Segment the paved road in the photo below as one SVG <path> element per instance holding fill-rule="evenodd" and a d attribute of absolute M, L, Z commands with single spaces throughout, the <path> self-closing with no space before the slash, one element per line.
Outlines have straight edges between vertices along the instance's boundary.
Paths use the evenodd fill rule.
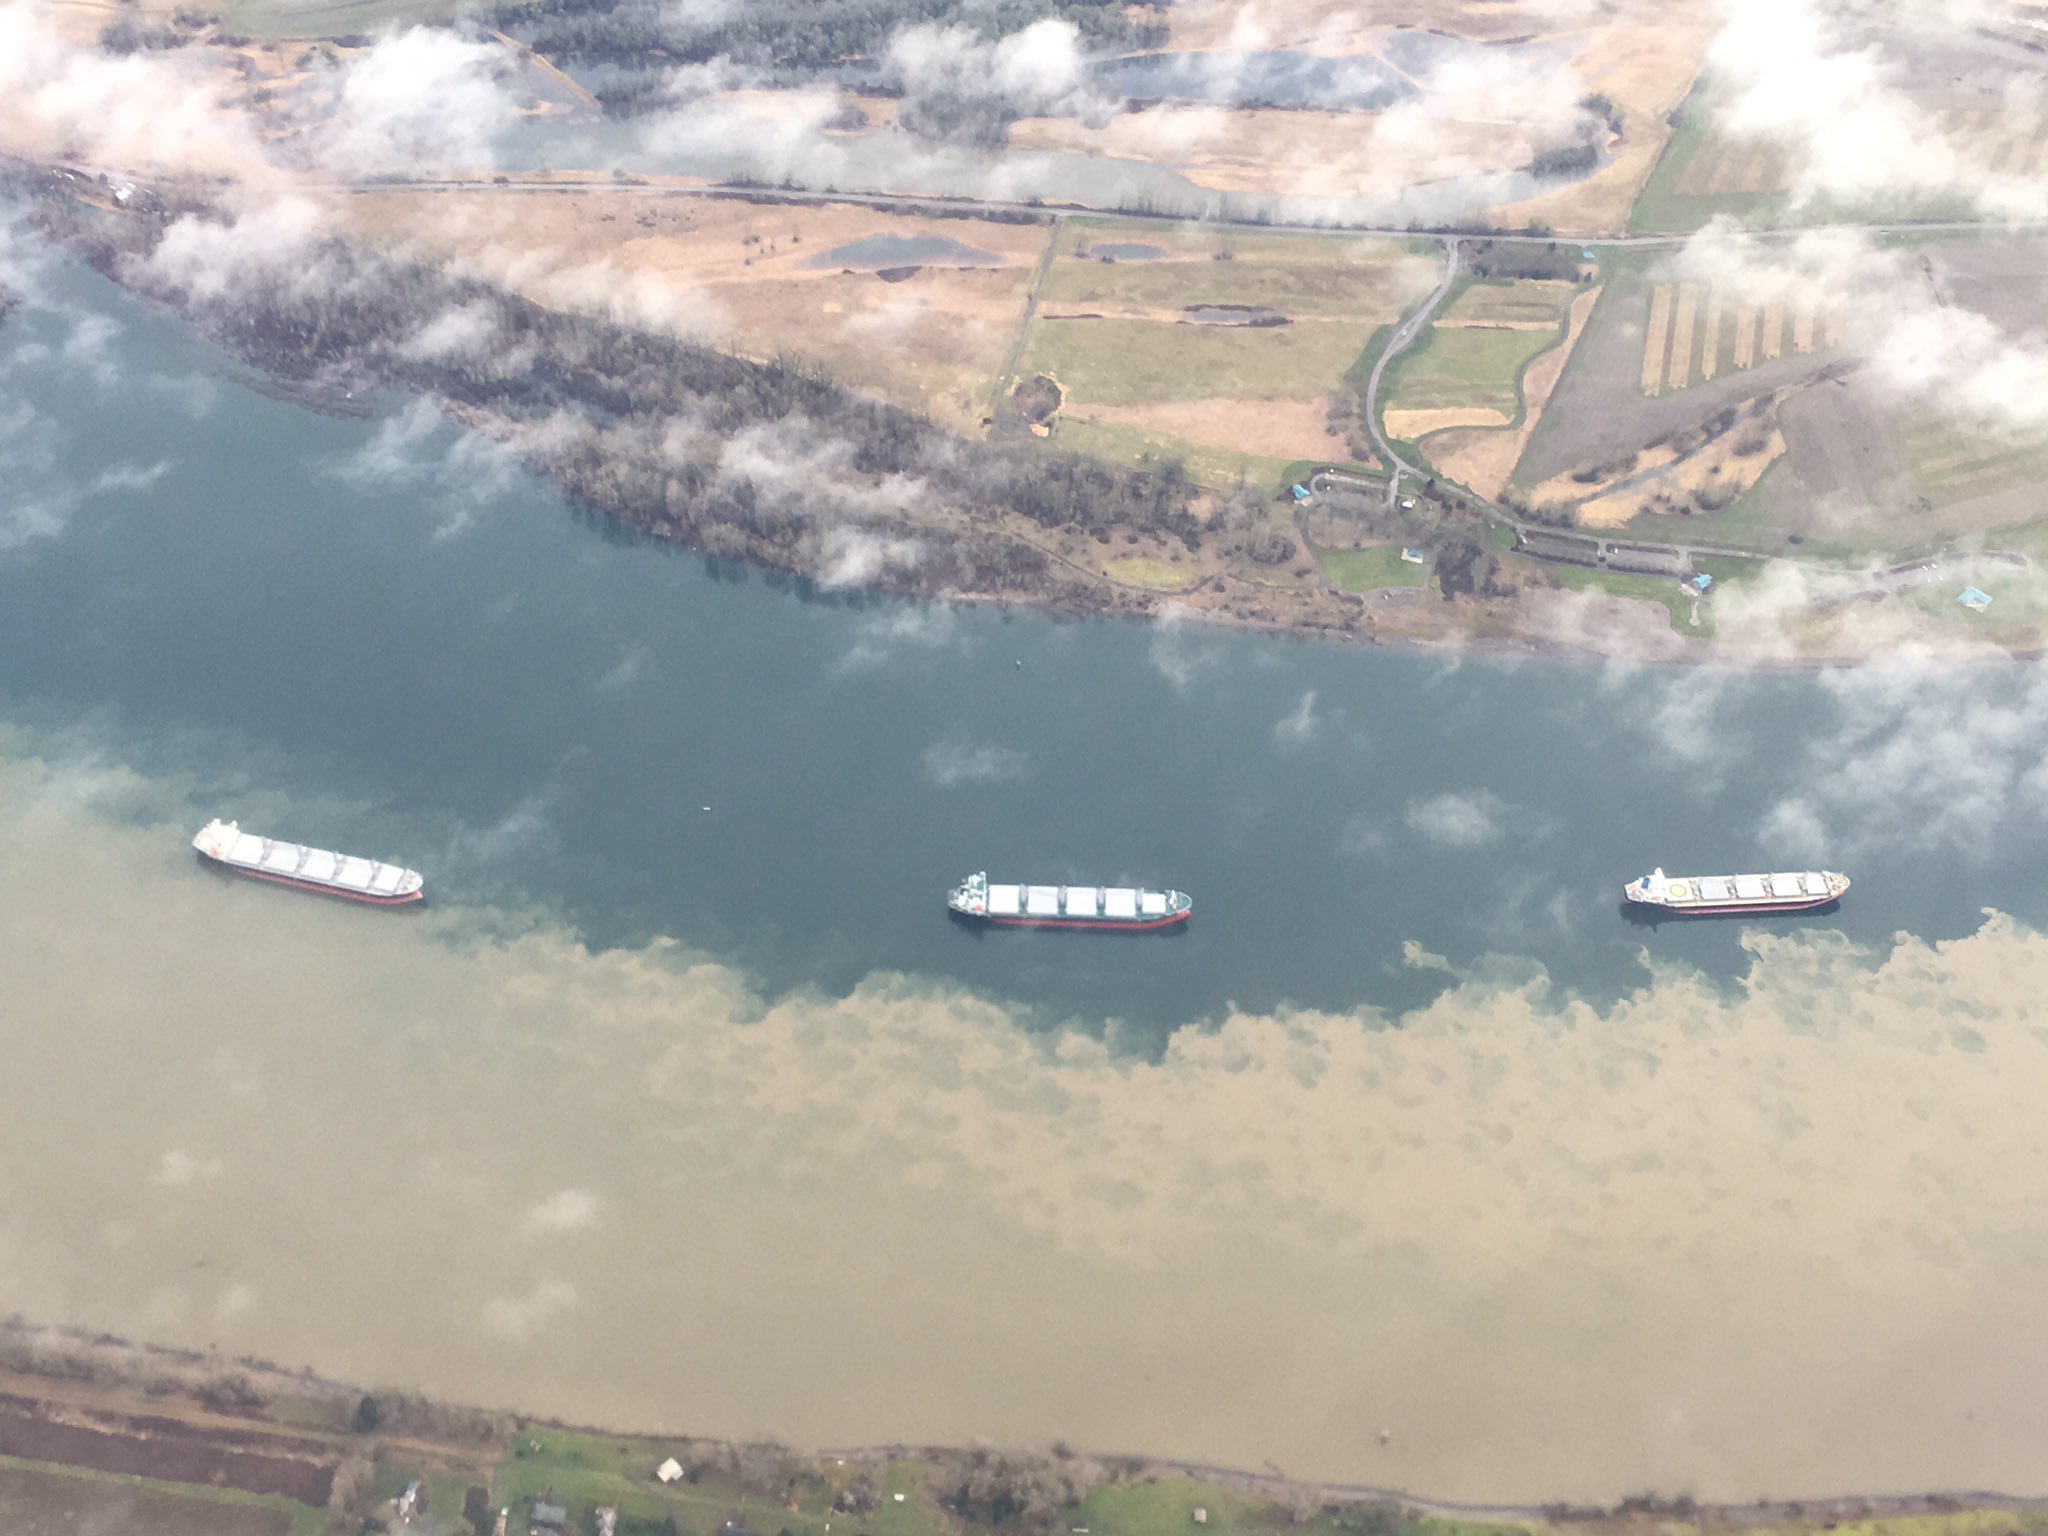
<path fill-rule="evenodd" d="M 1502 243 L 1531 245 L 1572 244 L 1589 249 L 1681 246 L 1693 237 L 1691 232 L 1590 237 L 1573 235 L 1492 233 L 1470 229 L 1359 225 L 1328 222 L 1221 219 L 1192 214 L 1074 204 L 895 193 L 873 193 L 769 187 L 655 184 L 633 180 L 496 180 L 482 176 L 470 178 L 414 179 L 382 178 L 300 184 L 300 190 L 366 194 L 489 189 L 512 194 L 582 193 L 650 197 L 756 194 L 800 203 L 851 204 L 909 211 L 937 209 L 984 214 L 1015 213 L 1057 219 L 1075 215 L 1111 216 L 1131 222 L 1176 225 L 1199 223 L 1203 228 L 1251 233 L 1342 234 L 1382 238 L 1486 239 Z M 2048 231 L 2048 219 L 2010 223 L 1991 221 L 1946 221 L 1819 225 L 1749 232 L 1750 238 L 1767 241 L 1790 240 L 1823 229 L 1855 229 L 1874 234 Z"/>
<path fill-rule="evenodd" d="M 1384 372 L 1391 361 L 1411 346 L 1455 284 L 1460 264 L 1458 237 L 1452 236 L 1444 239 L 1447 258 L 1446 271 L 1436 290 L 1410 315 L 1395 330 L 1370 373 L 1362 405 L 1362 410 L 1368 430 L 1384 462 L 1396 471 L 1389 481 L 1388 496 L 1391 506 L 1401 473 L 1419 477 L 1424 473 L 1406 462 L 1395 452 L 1383 431 L 1378 396 Z"/>

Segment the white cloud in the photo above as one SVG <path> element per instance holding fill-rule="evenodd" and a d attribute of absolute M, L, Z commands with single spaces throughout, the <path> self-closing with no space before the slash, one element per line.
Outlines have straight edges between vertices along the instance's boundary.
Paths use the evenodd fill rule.
<path fill-rule="evenodd" d="M 529 1208 L 520 1219 L 521 1236 L 532 1238 L 592 1228 L 597 1222 L 599 1203 L 594 1195 L 585 1190 L 572 1188 L 559 1191 Z"/>
<path fill-rule="evenodd" d="M 1510 808 L 1491 791 L 1450 792 L 1408 802 L 1403 818 L 1410 829 L 1424 838 L 1448 848 L 1466 850 L 1484 847 L 1499 841 L 1504 834 Z"/>
<path fill-rule="evenodd" d="M 351 174 L 483 169 L 496 163 L 496 141 L 516 117 L 516 103 L 506 85 L 511 63 L 499 45 L 470 41 L 440 28 L 415 27 L 381 36 L 365 51 L 328 67 L 338 101 L 333 117 L 314 134 L 307 149 L 326 169 Z"/>
<path fill-rule="evenodd" d="M 1184 604 L 1169 602 L 1162 606 L 1153 627 L 1148 647 L 1148 660 L 1177 692 L 1186 693 L 1198 678 L 1219 666 L 1223 657 L 1222 649 L 1212 641 L 1197 641 L 1191 633 L 1191 611 Z"/>
<path fill-rule="evenodd" d="M 118 165 L 222 168 L 262 158 L 240 115 L 230 110 L 225 99 L 228 77 L 203 50 L 145 51 L 117 57 L 96 48 L 70 43 L 59 31 L 49 7 L 36 0 L 0 4 L 0 110 L 21 114 L 31 131 L 40 130 L 70 155 Z"/>
<path fill-rule="evenodd" d="M 885 537 L 858 528 L 834 527 L 823 538 L 823 561 L 818 579 L 821 586 L 832 588 L 868 585 L 889 570 L 913 570 L 924 557 L 924 545 L 915 539 Z"/>
<path fill-rule="evenodd" d="M 1069 112 L 1100 119 L 1115 109 L 1116 102 L 1095 86 L 1077 26 L 1067 21 L 1047 17 L 1013 33 L 988 41 L 966 27 L 925 24 L 902 28 L 891 40 L 886 60 L 910 97 L 938 91 L 1001 99 L 1016 113 L 1030 115 Z"/>
<path fill-rule="evenodd" d="M 242 293 L 252 281 L 279 284 L 289 292 L 336 291 L 343 285 L 340 273 L 322 256 L 320 247 L 327 234 L 324 214 L 309 198 L 285 195 L 241 211 L 226 221 L 187 215 L 172 221 L 138 271 L 148 281 L 167 286 L 201 303 L 216 303 Z"/>
<path fill-rule="evenodd" d="M 1858 200 L 1932 194 L 1969 197 L 1986 212 L 2005 217 L 2036 217 L 2048 209 L 2048 189 L 2036 178 L 1991 169 L 1989 161 L 1949 138 L 1937 113 L 1912 95 L 1904 83 L 1908 57 L 1927 41 L 1951 43 L 1981 7 L 1942 0 L 1908 0 L 1880 11 L 1828 0 L 1720 0 L 1725 23 L 1706 58 L 1719 92 L 1717 116 L 1725 130 L 1790 145 L 1796 161 L 1795 196 Z M 2017 119 L 2039 108 L 2031 87 L 2019 82 L 2000 103 Z"/>
<path fill-rule="evenodd" d="M 484 1305 L 480 1320 L 483 1331 L 505 1341 L 517 1344 L 529 1340 L 549 1323 L 579 1305 L 580 1297 L 576 1288 L 568 1282 L 555 1278 L 542 1278 L 523 1294 L 493 1298 Z"/>
<path fill-rule="evenodd" d="M 1311 689 L 1303 692 L 1295 708 L 1274 724 L 1272 734 L 1275 745 L 1282 752 L 1298 751 L 1313 740 L 1320 728 L 1321 720 L 1317 710 L 1317 692 Z"/>
<path fill-rule="evenodd" d="M 2008 332 L 1987 316 L 1953 302 L 1931 282 L 1921 254 L 1881 249 L 1865 231 L 1845 228 L 1807 231 L 1788 241 L 1762 240 L 1722 217 L 1699 231 L 1676 256 L 1673 270 L 1685 279 L 1723 283 L 1744 293 L 1752 302 L 1833 308 L 1859 317 L 1852 347 L 1865 364 L 1865 375 L 1893 401 L 1940 410 L 1972 426 L 1993 430 L 2020 430 L 2048 423 L 2048 337 L 2038 330 L 2023 334 Z"/>
<path fill-rule="evenodd" d="M 942 788 L 951 788 L 964 784 L 984 784 L 1017 780 L 1024 776 L 1027 760 L 1023 753 L 1003 746 L 956 741 L 935 743 L 923 754 L 923 772 L 928 781 Z"/>
<path fill-rule="evenodd" d="M 436 541 L 452 538 L 472 525 L 479 511 L 521 482 L 524 471 L 515 449 L 475 431 L 453 429 L 431 401 L 417 398 L 396 414 L 383 419 L 370 439 L 355 451 L 331 463 L 332 470 L 344 478 L 369 487 L 400 486 L 419 490 L 439 520 L 432 534 Z"/>
<path fill-rule="evenodd" d="M 2048 676 L 2031 664 L 1989 659 L 1970 660 L 1908 645 L 1862 665 L 1822 673 L 1819 682 L 1829 712 L 1802 760 L 1785 775 L 1789 788 L 1759 832 L 1759 843 L 1810 859 L 1840 857 L 1873 848 L 1975 859 L 1987 857 L 2006 833 L 2048 813 L 2048 777 L 2039 765 L 2048 760 Z"/>
<path fill-rule="evenodd" d="M 200 1159 L 180 1148 L 164 1152 L 157 1162 L 151 1176 L 152 1182 L 164 1188 L 185 1188 L 203 1179 L 212 1178 L 220 1172 L 221 1164 L 215 1159 Z"/>
<path fill-rule="evenodd" d="M 852 644 L 835 661 L 831 670 L 843 674 L 877 670 L 909 653 L 928 653 L 965 644 L 954 608 L 945 603 L 922 606 L 893 606 L 884 612 L 867 617 L 857 626 Z"/>

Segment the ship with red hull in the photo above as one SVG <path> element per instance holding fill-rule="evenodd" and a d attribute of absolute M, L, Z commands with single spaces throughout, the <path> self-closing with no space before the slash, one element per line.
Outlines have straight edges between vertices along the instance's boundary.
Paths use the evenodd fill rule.
<path fill-rule="evenodd" d="M 992 884 L 984 871 L 967 877 L 947 895 L 947 907 L 958 919 L 993 926 L 1129 932 L 1157 931 L 1184 924 L 1192 914 L 1192 901 L 1184 892 L 1116 886 Z"/>
<path fill-rule="evenodd" d="M 192 845 L 207 863 L 232 873 L 301 890 L 379 906 L 404 906 L 423 900 L 423 877 L 417 872 L 398 865 L 277 840 L 242 831 L 236 822 L 215 819 L 195 835 Z"/>
<path fill-rule="evenodd" d="M 1704 915 L 1754 914 L 1765 915 L 1810 911 L 1838 901 L 1851 885 L 1847 876 L 1834 871 L 1808 871 L 1716 876 L 1667 876 L 1661 868 L 1624 886 L 1627 901 L 1679 914 Z"/>

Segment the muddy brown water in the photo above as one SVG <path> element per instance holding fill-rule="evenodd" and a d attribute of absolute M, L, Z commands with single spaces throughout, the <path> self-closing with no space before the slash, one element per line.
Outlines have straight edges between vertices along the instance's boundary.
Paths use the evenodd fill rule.
<path fill-rule="evenodd" d="M 2030 674 L 1911 675 L 1871 698 L 1841 678 L 1645 674 L 1435 658 L 797 594 L 603 537 L 492 456 L 391 409 L 365 423 L 322 420 L 254 395 L 165 322 L 81 279 L 0 330 L 7 405 L 26 407 L 0 576 L 0 1047 L 14 1091 L 0 1120 L 0 1299 L 29 1315 L 587 1421 L 834 1444 L 985 1439 L 1155 1453 L 1484 1498 L 1604 1498 L 1644 1486 L 1721 1496 L 2048 1483 L 2038 1282 L 2048 1256 L 2048 1139 L 2031 1085 L 2048 1079 L 2048 941 L 1985 905 L 2040 923 L 2041 824 L 2023 808 L 1930 843 L 1948 802 L 1913 798 L 1921 777 L 2027 766 Z M 1617 913 L 1619 882 L 1648 862 L 1750 856 L 1793 803 L 1853 850 L 1858 887 L 1828 927 L 1631 928 Z M 1155 943 L 976 940 L 944 922 L 943 885 L 979 863 L 1032 876 L 1155 874 L 1196 894 L 1193 931 Z M 410 919 L 208 876 L 186 840 L 213 813 L 425 868 L 431 909 Z M 1896 761 L 1915 769 L 1882 799 L 1844 797 Z M 1949 704 L 1994 701 L 1996 736 Z"/>

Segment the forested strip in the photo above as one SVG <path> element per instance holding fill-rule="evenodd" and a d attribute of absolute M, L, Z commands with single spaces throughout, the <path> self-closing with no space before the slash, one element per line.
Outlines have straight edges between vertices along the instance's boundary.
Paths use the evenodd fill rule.
<path fill-rule="evenodd" d="M 1192 550 L 1202 529 L 1184 476 L 1125 471 L 1029 442 L 963 440 L 916 414 L 856 393 L 795 360 L 759 362 L 594 316 L 548 310 L 504 290 L 328 238 L 273 259 L 250 250 L 230 283 L 189 283 L 171 263 L 152 259 L 172 216 L 108 218 L 46 201 L 42 220 L 120 282 L 174 306 L 246 362 L 287 380 L 400 387 L 433 395 L 482 420 L 530 463 L 595 508 L 641 528 L 712 552 L 814 573 L 837 533 L 918 540 L 921 555 L 886 572 L 889 586 L 920 591 L 1028 589 L 1048 577 L 1050 562 L 1035 546 L 1003 531 L 1004 514 L 1019 514 L 1046 528 L 1140 531 L 1179 538 Z M 479 344 L 460 350 L 422 348 L 421 340 L 454 315 Z"/>

